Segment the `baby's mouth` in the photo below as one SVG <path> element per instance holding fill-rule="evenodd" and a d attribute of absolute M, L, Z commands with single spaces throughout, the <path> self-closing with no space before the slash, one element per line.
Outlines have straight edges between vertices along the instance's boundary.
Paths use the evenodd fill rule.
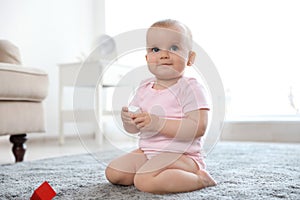
<path fill-rule="evenodd" d="M 160 66 L 171 66 L 173 64 L 169 63 L 164 63 L 160 64 Z"/>

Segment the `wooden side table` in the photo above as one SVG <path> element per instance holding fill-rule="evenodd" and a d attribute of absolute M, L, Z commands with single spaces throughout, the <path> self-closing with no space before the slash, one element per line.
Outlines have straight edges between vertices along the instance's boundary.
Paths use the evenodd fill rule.
<path fill-rule="evenodd" d="M 99 76 L 103 71 L 103 64 L 99 61 L 100 62 L 91 63 L 89 67 L 85 62 L 85 68 L 88 67 L 88 70 L 82 70 L 82 63 L 67 63 L 58 65 L 59 69 L 59 102 L 58 106 L 59 116 L 59 143 L 64 145 L 64 124 L 68 122 L 71 123 L 75 123 L 74 113 L 74 109 L 65 109 L 63 105 L 64 99 L 64 89 L 65 87 L 89 89 L 96 89 L 95 94 L 95 105 L 94 109 L 86 108 L 88 109 L 82 109 L 82 108 L 75 110 L 76 114 L 76 122 L 85 122 L 98 123 L 94 124 L 95 130 L 94 129 L 95 138 L 100 145 L 103 141 L 103 99 L 103 88 L 110 87 L 115 87 L 116 83 L 132 68 L 129 66 L 115 63 L 110 66 L 105 75 L 106 78 L 97 84 L 98 87 L 95 86 L 95 80 L 99 80 Z M 80 81 L 76 80 L 80 71 Z M 95 122 L 95 114 L 97 120 Z M 67 102 L 71 104 L 73 102 Z"/>
<path fill-rule="evenodd" d="M 101 89 L 100 87 L 96 87 L 95 81 L 98 77 L 102 70 L 102 66 L 100 62 L 99 63 L 91 63 L 91 67 L 88 68 L 90 69 L 81 71 L 82 63 L 73 63 L 59 64 L 59 105 L 59 143 L 64 145 L 64 124 L 67 122 L 75 122 L 74 111 L 76 112 L 76 122 L 88 122 L 97 123 L 100 125 L 94 124 L 95 130 L 95 136 L 100 144 L 102 143 L 103 132 L 101 129 L 102 124 L 100 115 L 101 115 L 100 107 L 101 101 L 100 95 Z M 65 109 L 63 105 L 64 99 L 64 89 L 67 87 L 75 88 L 91 89 L 96 89 L 95 100 L 95 110 L 91 108 L 83 109 L 81 108 L 77 110 L 69 109 Z M 77 81 L 78 76 L 80 71 L 81 75 L 80 76 L 80 81 Z M 99 121 L 95 121 L 95 113 Z M 70 103 L 72 106 L 72 102 L 67 102 Z M 74 104 L 72 107 L 74 108 Z"/>

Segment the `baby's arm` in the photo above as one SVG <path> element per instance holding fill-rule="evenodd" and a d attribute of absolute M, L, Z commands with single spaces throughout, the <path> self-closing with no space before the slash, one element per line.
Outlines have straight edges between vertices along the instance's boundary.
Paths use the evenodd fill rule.
<path fill-rule="evenodd" d="M 167 136 L 168 137 L 176 137 L 177 139 L 190 140 L 204 135 L 207 126 L 208 118 L 208 110 L 197 110 L 186 113 L 186 117 L 180 120 L 167 119 L 163 118 L 144 112 L 143 113 L 134 115 L 135 119 L 134 118 L 134 122 L 137 128 L 143 131 L 158 132 Z"/>
<path fill-rule="evenodd" d="M 128 111 L 128 107 L 123 107 L 121 113 L 121 117 L 123 124 L 124 129 L 129 133 L 136 133 L 140 132 L 140 131 L 137 127 L 133 120 L 133 114 L 129 112 Z"/>

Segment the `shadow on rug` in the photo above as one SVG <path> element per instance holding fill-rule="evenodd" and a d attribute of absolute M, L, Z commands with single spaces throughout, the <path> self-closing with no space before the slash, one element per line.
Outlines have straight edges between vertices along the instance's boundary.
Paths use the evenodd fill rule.
<path fill-rule="evenodd" d="M 0 166 L 0 199 L 29 199 L 35 189 L 44 181 L 48 181 L 57 193 L 55 199 L 124 199 L 128 200 L 143 199 L 149 200 L 158 199 L 172 200 L 177 199 L 183 200 L 188 199 L 283 199 L 300 199 L 300 144 L 249 143 L 223 142 L 219 142 L 206 159 L 208 170 L 218 183 L 218 186 L 207 188 L 194 192 L 163 195 L 156 195 L 140 192 L 132 186 L 128 187 L 116 186 L 109 184 L 105 178 L 104 174 L 105 164 L 111 159 L 115 157 L 118 152 L 103 152 L 99 154 L 102 161 L 97 160 L 89 154 L 63 157 Z"/>

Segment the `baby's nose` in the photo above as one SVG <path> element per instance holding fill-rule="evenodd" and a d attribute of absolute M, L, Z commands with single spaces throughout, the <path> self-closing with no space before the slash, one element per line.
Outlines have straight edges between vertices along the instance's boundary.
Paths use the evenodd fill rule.
<path fill-rule="evenodd" d="M 163 59 L 168 59 L 169 57 L 169 53 L 171 53 L 167 50 L 161 50 L 160 53 L 160 58 Z"/>

